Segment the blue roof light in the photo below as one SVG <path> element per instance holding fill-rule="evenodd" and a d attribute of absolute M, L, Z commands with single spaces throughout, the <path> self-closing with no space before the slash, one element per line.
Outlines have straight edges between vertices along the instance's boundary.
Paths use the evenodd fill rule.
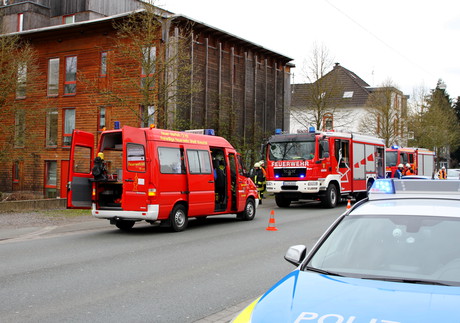
<path fill-rule="evenodd" d="M 309 133 L 315 133 L 316 129 L 315 131 L 315 127 L 311 126 L 309 128 Z"/>
<path fill-rule="evenodd" d="M 395 191 L 394 184 L 392 179 L 379 179 L 375 181 L 370 190 L 370 193 L 393 194 L 395 193 Z"/>

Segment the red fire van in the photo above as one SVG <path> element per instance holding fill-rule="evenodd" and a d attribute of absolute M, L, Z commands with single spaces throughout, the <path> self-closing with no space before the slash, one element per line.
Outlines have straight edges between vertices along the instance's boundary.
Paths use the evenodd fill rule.
<path fill-rule="evenodd" d="M 217 136 L 150 128 L 137 128 L 125 126 L 121 129 L 101 132 L 96 159 L 94 149 L 94 134 L 74 129 L 70 154 L 68 208 L 91 208 L 94 217 L 108 220 L 122 230 L 130 230 L 135 222 L 144 220 L 152 224 L 158 221 L 176 231 L 181 231 L 186 228 L 190 217 L 204 219 L 207 215 L 236 214 L 241 220 L 253 220 L 258 204 L 257 189 L 246 173 L 241 157 L 227 140 Z M 98 165 L 103 167 L 102 173 L 94 170 Z"/>

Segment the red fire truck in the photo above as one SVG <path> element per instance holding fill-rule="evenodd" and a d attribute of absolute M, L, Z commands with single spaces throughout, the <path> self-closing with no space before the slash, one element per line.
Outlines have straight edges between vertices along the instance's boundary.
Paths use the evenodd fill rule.
<path fill-rule="evenodd" d="M 108 220 L 122 230 L 130 230 L 136 222 L 144 220 L 152 224 L 158 221 L 176 231 L 181 231 L 186 228 L 190 217 L 202 219 L 209 215 L 228 214 L 236 214 L 241 220 L 253 220 L 258 204 L 257 189 L 246 173 L 240 156 L 227 140 L 221 137 L 209 135 L 149 128 L 137 128 L 126 126 L 121 129 L 101 132 L 98 148 L 98 157 L 103 159 L 104 175 L 95 174 L 95 164 L 102 163 L 94 154 L 94 134 L 77 130 L 73 132 L 70 161 L 68 208 L 91 208 L 94 217 Z"/>
<path fill-rule="evenodd" d="M 267 192 L 275 194 L 276 204 L 280 207 L 288 207 L 292 201 L 297 201 L 303 199 L 320 199 L 323 205 L 330 208 L 335 207 L 342 197 L 352 196 L 358 199 L 365 198 L 376 177 L 385 177 L 384 160 L 385 147 L 383 140 L 379 138 L 351 133 L 325 132 L 316 132 L 312 128 L 309 133 L 287 134 L 279 134 L 271 136 L 264 147 L 264 157 L 267 162 Z"/>
<path fill-rule="evenodd" d="M 398 165 L 401 164 L 405 165 L 409 163 L 414 171 L 414 175 L 433 176 L 435 168 L 435 152 L 422 148 L 400 147 L 395 145 L 386 149 L 386 171 L 387 177 L 393 177 Z"/>

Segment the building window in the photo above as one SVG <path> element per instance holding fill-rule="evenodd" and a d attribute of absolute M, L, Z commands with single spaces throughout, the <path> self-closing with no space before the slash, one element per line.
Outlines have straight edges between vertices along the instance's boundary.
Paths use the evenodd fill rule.
<path fill-rule="evenodd" d="M 149 127 L 152 123 L 153 125 L 155 120 L 154 118 L 155 110 L 154 106 L 147 106 L 147 110 L 145 106 L 141 106 L 140 117 L 141 121 L 140 126 L 143 127 Z"/>
<path fill-rule="evenodd" d="M 75 22 L 75 15 L 73 14 L 71 15 L 69 15 L 63 16 L 63 24 L 70 24 Z"/>
<path fill-rule="evenodd" d="M 20 63 L 18 67 L 17 76 L 16 98 L 25 98 L 26 96 L 26 91 L 27 71 L 27 65 L 24 63 Z"/>
<path fill-rule="evenodd" d="M 21 109 L 22 110 L 17 110 L 15 116 L 15 129 L 14 142 L 14 146 L 17 148 L 22 148 L 24 147 L 25 139 L 25 111 Z"/>
<path fill-rule="evenodd" d="M 18 161 L 14 161 L 13 166 L 12 175 L 13 183 L 19 183 L 20 177 L 20 162 Z"/>
<path fill-rule="evenodd" d="M 101 106 L 100 108 L 99 106 L 98 119 L 98 129 L 99 131 L 103 131 L 106 130 L 108 124 L 110 124 L 110 114 L 111 110 L 110 107 L 106 106 Z"/>
<path fill-rule="evenodd" d="M 107 75 L 107 54 L 109 54 L 105 51 L 103 52 L 101 52 L 101 58 L 100 73 L 100 77 L 106 77 Z"/>
<path fill-rule="evenodd" d="M 70 57 L 66 57 L 65 70 L 65 83 L 64 94 L 67 95 L 72 95 L 76 93 L 76 85 L 77 63 L 77 57 L 75 56 L 68 56 Z"/>
<path fill-rule="evenodd" d="M 63 113 L 64 117 L 63 126 L 63 146 L 68 147 L 71 145 L 72 133 L 75 127 L 75 109 L 73 108 L 66 108 Z"/>
<path fill-rule="evenodd" d="M 48 96 L 57 96 L 58 94 L 59 78 L 59 58 L 53 58 L 48 60 Z"/>
<path fill-rule="evenodd" d="M 156 47 L 147 47 L 143 49 L 143 55 L 141 65 L 142 65 L 141 78 L 141 84 L 144 89 L 152 89 L 154 86 L 154 78 L 153 76 L 155 72 L 156 56 Z"/>
<path fill-rule="evenodd" d="M 24 14 L 22 13 L 18 13 L 18 18 L 17 31 L 19 32 L 23 31 L 24 25 Z"/>
<path fill-rule="evenodd" d="M 57 196 L 57 162 L 55 161 L 45 161 L 45 197 L 48 198 L 56 198 Z"/>
<path fill-rule="evenodd" d="M 52 108 L 47 110 L 46 119 L 46 147 L 56 147 L 57 145 L 58 115 L 58 111 L 56 108 Z"/>
<path fill-rule="evenodd" d="M 325 113 L 323 117 L 323 131 L 329 131 L 333 130 L 333 115 L 330 113 Z"/>
<path fill-rule="evenodd" d="M 354 91 L 345 91 L 343 95 L 343 98 L 352 98 L 354 93 Z"/>

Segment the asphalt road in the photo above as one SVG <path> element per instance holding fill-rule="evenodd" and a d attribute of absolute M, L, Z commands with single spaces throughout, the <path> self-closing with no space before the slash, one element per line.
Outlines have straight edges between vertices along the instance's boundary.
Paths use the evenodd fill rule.
<path fill-rule="evenodd" d="M 268 199 L 258 208 L 255 220 L 247 222 L 236 220 L 235 215 L 210 217 L 202 225 L 191 219 L 187 231 L 176 233 L 148 224 L 136 224 L 130 233 L 120 231 L 104 220 L 90 219 L 85 222 L 65 225 L 4 230 L 0 232 L 0 322 L 226 322 L 247 304 L 265 291 L 295 267 L 282 259 L 288 247 L 295 244 L 305 244 L 310 247 L 339 214 L 345 210 L 345 203 L 334 209 L 324 209 L 316 205 L 304 204 L 287 209 L 278 209 L 272 199 Z M 267 231 L 271 210 L 274 214 L 276 231 Z"/>

